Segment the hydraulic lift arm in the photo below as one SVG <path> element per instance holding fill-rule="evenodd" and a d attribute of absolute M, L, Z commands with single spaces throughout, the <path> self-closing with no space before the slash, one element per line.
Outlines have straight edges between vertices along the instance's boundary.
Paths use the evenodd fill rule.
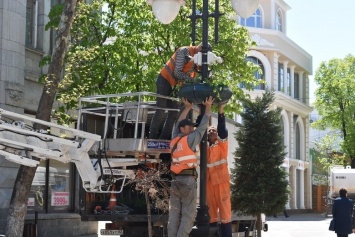
<path fill-rule="evenodd" d="M 89 152 L 95 143 L 101 142 L 101 136 L 79 130 L 40 120 L 24 115 L 0 109 L 0 155 L 8 160 L 25 166 L 36 167 L 39 163 L 38 159 L 44 160 L 49 159 L 53 159 L 63 163 L 74 162 L 81 177 L 84 189 L 88 192 L 94 192 L 109 193 L 113 191 L 101 190 L 102 183 L 100 169 L 95 169 L 89 156 Z M 56 129 L 60 131 L 60 135 L 49 134 L 45 131 L 34 131 L 32 127 L 34 123 L 44 125 L 51 129 Z M 117 173 L 120 179 L 128 177 L 134 179 L 134 172 Z M 69 134 L 75 138 L 70 140 L 64 137 Z"/>

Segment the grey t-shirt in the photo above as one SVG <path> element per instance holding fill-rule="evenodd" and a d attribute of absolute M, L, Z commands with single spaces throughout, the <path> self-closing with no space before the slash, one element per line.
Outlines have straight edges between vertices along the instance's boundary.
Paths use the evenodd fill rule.
<path fill-rule="evenodd" d="M 187 140 L 189 146 L 192 151 L 196 151 L 196 147 L 201 141 L 203 136 L 206 131 L 208 126 L 209 116 L 205 115 L 203 115 L 200 123 L 198 127 L 192 132 L 188 135 Z M 181 134 L 178 127 L 179 120 L 175 125 L 172 138 L 174 138 L 178 136 L 183 136 L 182 132 Z"/>

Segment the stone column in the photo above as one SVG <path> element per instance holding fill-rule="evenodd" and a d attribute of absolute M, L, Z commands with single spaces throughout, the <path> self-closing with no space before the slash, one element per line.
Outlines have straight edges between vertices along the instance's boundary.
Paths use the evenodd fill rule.
<path fill-rule="evenodd" d="M 287 175 L 286 174 L 286 178 L 289 184 L 289 187 L 291 187 L 290 184 L 290 167 L 288 166 L 289 167 L 285 167 L 285 171 Z M 292 194 L 289 194 L 289 197 L 287 202 L 285 206 L 285 209 L 289 209 L 291 208 L 290 205 L 290 195 Z"/>
<path fill-rule="evenodd" d="M 297 186 L 297 168 L 296 166 L 292 166 L 292 174 L 293 172 L 292 181 L 292 193 L 293 195 L 292 200 L 291 207 L 293 207 L 293 209 L 298 209 L 297 202 L 297 197 L 298 193 Z"/>
<path fill-rule="evenodd" d="M 304 199 L 305 195 L 304 178 L 304 170 L 300 170 L 300 178 L 299 176 L 300 182 L 300 188 L 299 192 L 300 200 L 300 204 L 299 209 L 305 209 L 304 201 L 305 201 Z"/>

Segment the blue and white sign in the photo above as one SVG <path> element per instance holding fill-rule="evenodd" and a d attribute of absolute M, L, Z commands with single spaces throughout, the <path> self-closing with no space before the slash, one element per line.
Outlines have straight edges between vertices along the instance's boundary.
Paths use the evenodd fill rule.
<path fill-rule="evenodd" d="M 170 142 L 168 141 L 158 141 L 154 140 L 156 141 L 147 141 L 147 149 L 170 149 Z"/>

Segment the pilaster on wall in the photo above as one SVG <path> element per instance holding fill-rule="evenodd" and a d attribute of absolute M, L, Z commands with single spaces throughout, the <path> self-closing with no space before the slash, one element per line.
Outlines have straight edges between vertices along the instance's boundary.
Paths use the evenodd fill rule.
<path fill-rule="evenodd" d="M 306 168 L 304 172 L 305 177 L 304 175 L 305 194 L 305 208 L 308 209 L 312 209 L 312 190 L 311 183 L 310 168 Z"/>
<path fill-rule="evenodd" d="M 305 209 L 305 174 L 304 170 L 300 170 L 299 172 L 300 178 L 299 176 L 300 182 L 300 188 L 299 193 L 300 203 L 298 208 L 301 209 Z"/>
<path fill-rule="evenodd" d="M 305 102 L 308 106 L 309 104 L 309 95 L 310 97 L 309 92 L 309 88 L 310 90 L 309 85 L 309 76 L 307 75 L 306 74 L 304 79 L 305 83 L 305 97 L 304 104 Z"/>
<path fill-rule="evenodd" d="M 299 86 L 300 90 L 299 93 L 300 101 L 304 103 L 304 98 L 306 94 L 303 87 L 304 83 L 303 81 L 304 73 L 303 71 L 299 71 Z"/>
<path fill-rule="evenodd" d="M 295 122 L 293 116 L 294 118 L 294 113 L 290 112 L 289 111 L 290 121 L 290 152 L 289 157 L 293 159 L 294 157 L 294 129 L 295 125 L 294 124 Z"/>
<path fill-rule="evenodd" d="M 286 178 L 288 182 L 290 187 L 290 167 L 288 166 L 289 167 L 285 167 L 286 177 Z M 291 208 L 290 204 L 291 200 L 290 202 L 290 197 L 292 194 L 290 193 L 288 197 L 288 200 L 285 206 L 285 209 L 289 209 Z"/>
<path fill-rule="evenodd" d="M 1 25 L 7 27 L 0 27 L 0 102 L 0 107 L 4 108 L 5 107 L 12 108 L 15 110 L 21 110 L 21 106 L 24 98 L 24 76 L 25 54 L 26 14 L 26 0 L 13 0 L 11 1 L 7 1 L 0 10 Z"/>
<path fill-rule="evenodd" d="M 290 65 L 290 74 L 291 86 L 290 84 L 291 96 L 293 98 L 295 98 L 294 87 L 294 73 L 295 65 Z"/>
<path fill-rule="evenodd" d="M 273 80 L 274 84 L 273 82 L 273 87 L 275 91 L 278 91 L 278 64 L 279 54 L 278 54 L 274 52 L 273 63 Z"/>
<path fill-rule="evenodd" d="M 307 117 L 303 119 L 305 126 L 305 161 L 310 161 L 309 140 L 310 139 L 309 134 L 309 132 L 310 128 L 309 130 L 310 125 L 309 121 L 309 117 Z"/>
<path fill-rule="evenodd" d="M 288 63 L 289 63 L 288 61 L 284 61 L 283 64 L 283 72 L 284 70 L 283 79 L 284 87 L 283 89 L 285 94 L 288 95 L 288 84 L 289 86 L 287 79 L 287 75 L 288 75 L 287 71 Z"/>
<path fill-rule="evenodd" d="M 296 181 L 297 176 L 296 171 L 296 167 L 293 165 L 291 165 L 289 170 L 290 172 L 289 180 L 290 188 L 290 205 L 291 209 L 297 209 L 297 203 L 296 205 L 297 199 Z"/>

